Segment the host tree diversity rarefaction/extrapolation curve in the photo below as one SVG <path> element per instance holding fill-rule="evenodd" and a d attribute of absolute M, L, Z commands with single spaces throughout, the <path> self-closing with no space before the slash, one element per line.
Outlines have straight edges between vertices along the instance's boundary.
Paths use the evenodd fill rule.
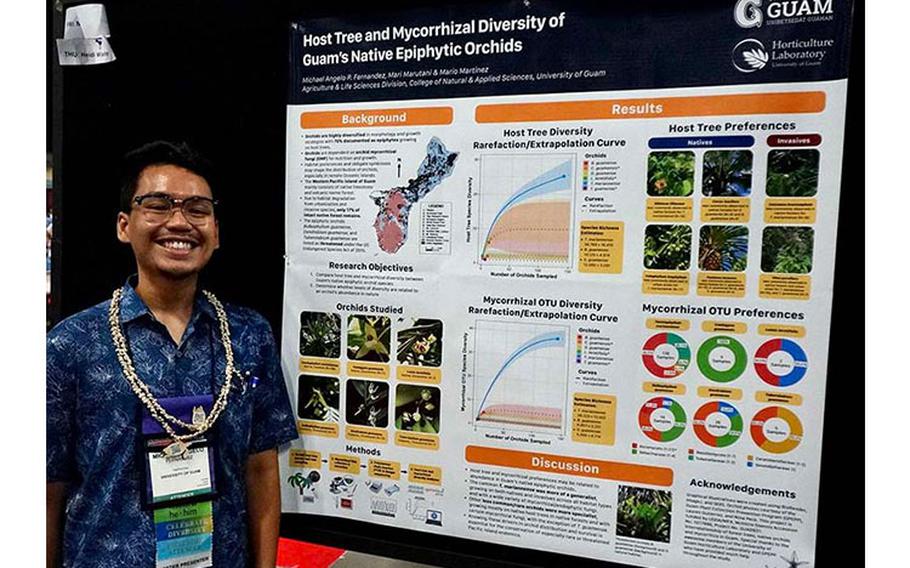
<path fill-rule="evenodd" d="M 568 264 L 570 256 L 572 207 L 573 160 L 560 157 L 561 162 L 536 175 L 544 165 L 552 162 L 549 156 L 530 156 L 484 156 L 482 167 L 483 218 L 489 210 L 490 221 L 483 220 L 485 226 L 481 243 L 480 261 L 487 263 L 499 263 Z M 500 192 L 501 183 L 509 188 L 518 187 L 503 199 Z"/>

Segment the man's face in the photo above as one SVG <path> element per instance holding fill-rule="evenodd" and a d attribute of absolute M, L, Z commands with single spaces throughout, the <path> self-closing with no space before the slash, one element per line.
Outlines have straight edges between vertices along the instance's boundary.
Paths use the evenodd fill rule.
<path fill-rule="evenodd" d="M 219 245 L 219 234 L 217 221 L 213 215 L 207 222 L 190 222 L 179 207 L 174 207 L 170 215 L 165 220 L 150 220 L 135 203 L 129 214 L 123 213 L 118 214 L 117 234 L 120 241 L 131 245 L 136 259 L 140 275 L 159 276 L 175 279 L 181 279 L 197 274 L 208 262 Z M 165 194 L 173 198 L 181 200 L 197 196 L 212 198 L 212 192 L 205 179 L 185 169 L 171 165 L 148 166 L 140 175 L 134 198 L 150 194 Z"/>

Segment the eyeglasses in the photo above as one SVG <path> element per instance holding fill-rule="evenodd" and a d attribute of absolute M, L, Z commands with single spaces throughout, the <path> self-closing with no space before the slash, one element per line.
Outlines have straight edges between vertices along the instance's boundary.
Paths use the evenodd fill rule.
<path fill-rule="evenodd" d="M 152 193 L 136 197 L 132 200 L 148 221 L 159 223 L 165 222 L 171 217 L 175 209 L 180 209 L 185 219 L 193 225 L 204 225 L 213 219 L 216 201 L 210 198 L 199 196 L 195 196 L 183 199 L 175 198 L 163 193 Z"/>

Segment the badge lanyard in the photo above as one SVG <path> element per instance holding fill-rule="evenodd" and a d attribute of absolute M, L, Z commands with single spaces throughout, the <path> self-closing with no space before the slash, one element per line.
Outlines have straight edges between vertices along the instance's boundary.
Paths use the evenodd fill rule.
<path fill-rule="evenodd" d="M 142 425 L 144 462 L 145 468 L 144 501 L 153 511 L 156 539 L 156 568 L 204 568 L 213 566 L 213 499 L 217 496 L 216 475 L 214 466 L 216 455 L 213 443 L 215 432 L 191 441 L 187 453 L 177 457 L 167 457 L 161 451 L 171 441 L 159 424 L 145 411 Z M 200 395 L 159 400 L 169 413 L 184 421 L 194 423 L 210 412 L 213 405 L 213 395 Z M 210 338 L 210 372 L 212 379 L 212 389 L 216 392 L 215 377 L 216 343 Z M 246 392 L 246 379 L 241 375 L 242 391 Z"/>
<path fill-rule="evenodd" d="M 137 376 L 131 360 L 128 342 L 119 323 L 121 290 L 115 290 L 108 315 L 113 343 L 125 377 L 144 407 L 140 430 L 143 482 L 141 490 L 143 507 L 152 509 L 156 535 L 156 568 L 204 568 L 213 566 L 213 513 L 212 500 L 216 495 L 213 438 L 212 427 L 226 406 L 232 387 L 231 380 L 237 372 L 234 366 L 227 315 L 219 301 L 210 292 L 202 291 L 216 311 L 222 343 L 225 350 L 225 380 L 215 401 L 212 394 L 157 399 Z M 210 367 L 214 389 L 214 345 L 210 343 Z M 190 432 L 179 435 L 175 429 L 177 425 Z M 244 394 L 247 382 L 241 378 Z"/>
<path fill-rule="evenodd" d="M 142 446 L 144 472 L 143 504 L 153 510 L 156 546 L 156 568 L 205 568 L 213 565 L 213 500 L 217 495 L 215 464 L 214 431 L 189 442 L 187 453 L 169 458 L 162 450 L 172 441 L 160 425 L 145 410 L 142 425 Z M 158 402 L 172 415 L 186 422 L 197 423 L 212 410 L 213 395 L 202 395 L 162 399 Z M 210 375 L 213 382 L 215 375 L 215 345 L 210 335 Z M 212 384 L 213 393 L 216 386 Z"/>
<path fill-rule="evenodd" d="M 208 435 L 192 441 L 186 454 L 167 457 L 162 451 L 171 441 L 167 434 L 146 410 L 142 422 L 142 448 L 144 473 L 143 496 L 144 507 L 153 509 L 156 538 L 156 568 L 212 566 L 213 506 L 212 500 L 217 494 L 215 480 L 215 449 Z M 210 411 L 213 403 L 212 394 L 161 399 L 160 403 L 168 412 L 184 421 L 190 422 L 201 413 Z"/>
<path fill-rule="evenodd" d="M 186 453 L 170 454 L 165 450 L 171 441 L 170 437 L 158 420 L 146 408 L 142 410 L 140 453 L 145 459 L 141 460 L 143 469 L 142 502 L 144 509 L 155 509 L 172 505 L 179 505 L 216 496 L 215 471 L 215 453 L 213 432 L 188 440 Z M 213 409 L 213 394 L 202 394 L 161 399 L 157 401 L 167 413 L 186 423 L 199 424 Z M 215 342 L 210 332 L 208 357 L 211 387 L 215 392 L 216 351 Z"/>

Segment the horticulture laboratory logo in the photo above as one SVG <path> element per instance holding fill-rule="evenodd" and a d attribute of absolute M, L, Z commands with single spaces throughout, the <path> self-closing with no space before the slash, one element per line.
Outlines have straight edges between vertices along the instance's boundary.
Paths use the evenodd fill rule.
<path fill-rule="evenodd" d="M 820 66 L 828 59 L 831 51 L 835 46 L 835 39 L 812 38 L 803 39 L 781 40 L 771 40 L 769 49 L 759 40 L 752 38 L 744 39 L 734 46 L 732 54 L 732 62 L 736 69 L 744 73 L 751 73 L 769 67 L 775 69 L 789 67 L 803 67 Z"/>
<path fill-rule="evenodd" d="M 734 67 L 741 72 L 746 73 L 750 73 L 764 68 L 769 62 L 770 56 L 761 41 L 750 38 L 741 41 L 733 48 L 732 59 Z"/>

